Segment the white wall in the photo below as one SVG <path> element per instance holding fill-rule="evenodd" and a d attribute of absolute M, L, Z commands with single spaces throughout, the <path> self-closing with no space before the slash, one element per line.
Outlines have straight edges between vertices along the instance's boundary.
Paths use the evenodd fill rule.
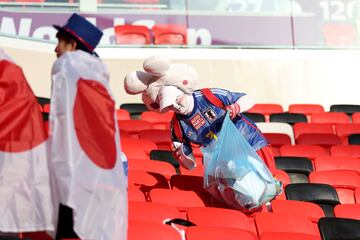
<path fill-rule="evenodd" d="M 328 111 L 330 104 L 360 104 L 360 85 L 358 80 L 360 76 L 360 50 L 257 50 L 235 49 L 211 49 L 131 48 L 101 48 L 96 51 L 110 68 L 111 86 L 118 105 L 127 102 L 140 102 L 140 96 L 131 96 L 125 93 L 123 86 L 124 76 L 130 71 L 142 69 L 142 63 L 144 59 L 154 54 L 160 54 L 167 55 L 176 62 L 183 62 L 191 64 L 198 70 L 201 81 L 200 87 L 219 87 L 250 94 L 259 103 L 280 103 L 286 111 L 288 104 L 297 103 L 313 103 L 322 104 Z M 50 78 L 51 66 L 56 59 L 53 44 L 25 40 L 0 37 L 0 45 L 23 69 L 28 80 L 36 95 L 50 97 L 51 82 Z"/>

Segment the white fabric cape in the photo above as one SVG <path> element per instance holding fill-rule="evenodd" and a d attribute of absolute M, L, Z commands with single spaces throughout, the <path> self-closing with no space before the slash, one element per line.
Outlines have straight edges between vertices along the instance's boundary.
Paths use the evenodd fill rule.
<path fill-rule="evenodd" d="M 114 140 L 116 144 L 116 163 L 110 170 L 100 167 L 92 161 L 82 147 L 76 134 L 74 118 L 74 102 L 77 95 L 79 78 L 85 81 L 91 80 L 103 86 L 107 91 L 109 97 L 114 101 L 109 86 L 109 75 L 106 65 L 98 58 L 79 50 L 63 54 L 54 64 L 52 71 L 52 92 L 50 112 L 51 146 L 51 169 L 57 188 L 57 197 L 59 202 L 72 208 L 74 213 L 74 230 L 81 239 L 94 239 L 98 240 L 105 239 L 127 240 L 127 183 L 121 159 L 119 127 L 115 124 Z M 90 118 L 100 118 L 103 116 L 86 116 Z M 112 118 L 117 122 L 115 113 Z M 104 152 L 104 156 L 108 153 Z"/>

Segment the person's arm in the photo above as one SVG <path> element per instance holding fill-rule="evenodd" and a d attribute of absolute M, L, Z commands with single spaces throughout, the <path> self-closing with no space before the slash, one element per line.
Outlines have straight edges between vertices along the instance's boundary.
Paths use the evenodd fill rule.
<path fill-rule="evenodd" d="M 181 166 L 189 170 L 193 169 L 197 166 L 195 160 L 190 143 L 185 139 L 184 139 L 179 121 L 174 117 L 170 124 L 172 147 L 173 156 L 177 159 Z"/>

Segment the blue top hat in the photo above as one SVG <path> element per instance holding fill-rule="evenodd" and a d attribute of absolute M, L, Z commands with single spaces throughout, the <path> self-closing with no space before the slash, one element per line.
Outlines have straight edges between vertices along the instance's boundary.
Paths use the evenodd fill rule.
<path fill-rule="evenodd" d="M 60 31 L 61 30 L 65 31 L 72 35 L 75 39 L 82 43 L 87 50 L 92 54 L 94 50 L 98 44 L 103 34 L 103 32 L 83 17 L 75 13 L 68 19 L 64 26 L 54 25 L 53 25 L 56 29 Z"/>

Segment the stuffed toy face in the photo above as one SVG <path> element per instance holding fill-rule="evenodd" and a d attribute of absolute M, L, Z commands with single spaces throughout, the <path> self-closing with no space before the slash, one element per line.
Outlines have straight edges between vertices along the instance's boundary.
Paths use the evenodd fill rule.
<path fill-rule="evenodd" d="M 145 60 L 143 64 L 144 71 L 137 71 L 131 72 L 125 77 L 124 84 L 125 91 L 129 94 L 133 95 L 138 94 L 142 94 L 142 100 L 150 111 L 159 111 L 160 102 L 159 95 L 160 90 L 165 86 L 174 86 L 185 94 L 191 94 L 196 88 L 198 81 L 198 74 L 192 66 L 181 63 L 171 63 L 170 59 L 164 56 L 155 55 Z"/>

